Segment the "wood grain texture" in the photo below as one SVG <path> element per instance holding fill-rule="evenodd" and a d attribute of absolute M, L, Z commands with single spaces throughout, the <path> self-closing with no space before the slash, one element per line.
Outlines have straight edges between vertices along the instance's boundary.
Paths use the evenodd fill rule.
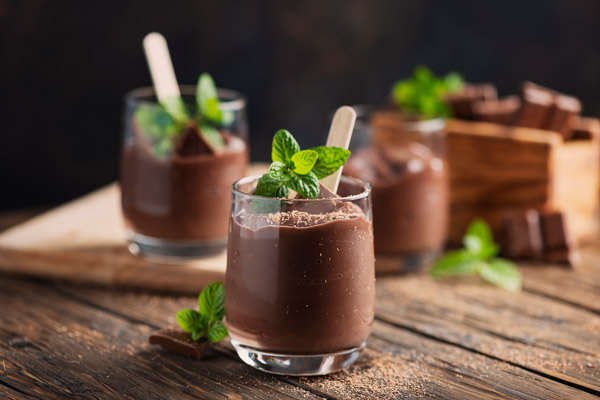
<path fill-rule="evenodd" d="M 541 399 L 578 398 L 592 398 L 591 395 L 553 381 L 497 359 L 490 358 L 474 350 L 467 349 L 437 340 L 385 322 L 376 321 L 366 351 L 356 365 L 346 371 L 326 377 L 304 378 L 287 378 L 287 380 L 311 391 L 332 398 L 355 399 L 368 398 L 445 398 L 452 399 L 537 398 Z M 127 309 L 127 316 L 137 321 L 145 321 L 157 327 L 175 322 L 174 317 L 176 311 L 182 308 L 194 307 L 195 297 L 158 296 L 154 294 L 112 291 L 61 286 L 59 290 L 78 300 L 88 302 L 98 308 L 120 314 Z M 396 307 L 403 312 L 420 313 L 422 309 L 412 307 L 412 302 L 397 303 Z M 504 292 L 496 293 L 496 289 L 484 285 L 483 290 L 498 295 L 511 296 Z M 388 292 L 379 290 L 377 303 L 384 302 Z M 390 280 L 395 281 L 399 278 L 378 278 L 379 286 Z M 224 347 L 221 351 L 234 357 L 231 347 Z M 488 306 L 485 310 L 493 316 L 496 309 Z M 437 318 L 443 319 L 444 309 L 440 309 Z M 477 336 L 482 333 L 474 332 L 472 340 L 478 340 Z M 406 299 L 411 299 L 411 293 L 402 293 Z M 422 277 L 418 280 L 429 281 L 429 277 Z"/>
<path fill-rule="evenodd" d="M 7 370 L 0 370 L 0 386 L 12 387 L 35 398 L 50 399 L 70 397 L 85 398 L 133 398 L 137 399 L 200 398 L 214 399 L 249 398 L 265 399 L 280 398 L 289 399 L 318 397 L 300 388 L 249 368 L 237 361 L 215 354 L 200 362 L 159 350 L 146 343 L 152 328 L 142 323 L 133 322 L 65 297 L 50 287 L 35 283 L 5 279 L 0 284 L 0 303 L 6 306 L 0 309 L 0 365 L 5 365 Z"/>
<path fill-rule="evenodd" d="M 120 207 L 120 192 L 117 184 L 113 184 L 14 227 L 0 234 L 0 272 L 33 276 L 42 278 L 108 286 L 143 288 L 166 291 L 193 293 L 214 280 L 223 279 L 226 263 L 226 252 L 191 262 L 168 264 L 142 259 L 129 253 L 124 235 L 124 228 Z M 261 163 L 251 166 L 250 174 L 260 174 L 265 168 Z"/>
<path fill-rule="evenodd" d="M 506 126 L 492 123 L 451 120 L 447 122 L 448 140 L 448 158 L 451 186 L 451 212 L 449 240 L 458 243 L 470 221 L 477 217 L 483 217 L 489 222 L 496 235 L 500 236 L 503 216 L 506 212 L 530 209 L 560 210 L 566 212 L 569 229 L 577 239 L 586 238 L 598 231 L 598 193 L 600 189 L 600 145 L 595 141 L 563 142 L 558 133 L 528 128 Z"/>
<path fill-rule="evenodd" d="M 600 369 L 587 367 L 588 362 L 594 365 L 600 360 L 600 316 L 592 312 L 530 293 L 510 294 L 500 289 L 491 288 L 477 280 L 443 281 L 439 282 L 417 276 L 408 278 L 378 279 L 378 299 L 376 315 L 383 320 L 423 334 L 509 363 L 586 389 L 600 396 Z M 543 268 L 537 270 L 537 274 L 545 274 Z"/>

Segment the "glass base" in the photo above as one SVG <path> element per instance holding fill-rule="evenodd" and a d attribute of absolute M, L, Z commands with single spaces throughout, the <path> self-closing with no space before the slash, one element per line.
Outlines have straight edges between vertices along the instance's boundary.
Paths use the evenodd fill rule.
<path fill-rule="evenodd" d="M 309 355 L 290 355 L 266 352 L 255 349 L 244 345 L 234 339 L 230 340 L 240 358 L 247 364 L 259 370 L 273 374 L 281 375 L 302 376 L 326 375 L 346 368 L 353 364 L 358 358 L 366 343 L 364 341 L 360 346 L 350 349 L 333 353 Z"/>
<path fill-rule="evenodd" d="M 395 273 L 406 274 L 420 272 L 430 267 L 441 254 L 441 250 L 430 250 L 422 252 L 409 254 L 401 254 L 377 253 L 375 257 L 375 270 L 377 274 Z"/>
<path fill-rule="evenodd" d="M 165 262 L 176 262 L 187 261 L 216 254 L 224 250 L 227 244 L 226 238 L 218 240 L 200 242 L 168 240 L 151 237 L 127 230 L 126 233 L 127 238 L 130 242 L 128 249 L 132 254 L 147 258 Z"/>

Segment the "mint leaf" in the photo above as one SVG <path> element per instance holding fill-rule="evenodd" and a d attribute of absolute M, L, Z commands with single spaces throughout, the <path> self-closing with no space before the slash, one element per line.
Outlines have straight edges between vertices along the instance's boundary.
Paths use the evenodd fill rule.
<path fill-rule="evenodd" d="M 180 128 L 187 123 L 190 118 L 185 105 L 181 97 L 179 96 L 174 96 L 161 100 L 160 102 L 168 113 L 169 113 L 178 124 Z"/>
<path fill-rule="evenodd" d="M 258 181 L 256 189 L 254 195 L 258 196 L 269 197 L 281 198 L 285 198 L 289 195 L 288 189 L 285 185 L 285 181 L 276 180 L 268 174 L 264 174 Z"/>
<path fill-rule="evenodd" d="M 519 291 L 521 287 L 521 275 L 514 263 L 501 258 L 493 258 L 498 254 L 499 248 L 494 242 L 491 230 L 485 221 L 478 218 L 471 222 L 463 239 L 464 249 L 449 252 L 435 263 L 429 273 L 434 277 L 443 277 L 479 274 L 485 281 L 510 291 Z"/>
<path fill-rule="evenodd" d="M 479 271 L 482 278 L 490 283 L 510 291 L 516 292 L 520 290 L 522 285 L 522 277 L 515 264 L 507 260 L 501 258 L 497 258 L 482 264 Z"/>
<path fill-rule="evenodd" d="M 194 310 L 190 309 L 185 309 L 177 312 L 176 319 L 180 327 L 184 330 L 191 333 L 196 331 L 200 331 L 204 330 L 207 326 L 207 320 L 198 312 Z"/>
<path fill-rule="evenodd" d="M 199 296 L 198 299 L 199 312 L 211 322 L 217 319 L 222 319 L 225 313 L 224 305 L 225 297 L 225 290 L 224 285 L 220 282 L 214 282 L 205 287 Z"/>
<path fill-rule="evenodd" d="M 223 323 L 223 322 L 219 320 L 220 321 L 215 321 L 210 327 L 207 333 L 207 335 L 208 339 L 212 342 L 217 342 L 223 339 L 228 335 L 228 331 L 226 327 Z"/>
<path fill-rule="evenodd" d="M 494 243 L 493 236 L 488 224 L 482 219 L 477 218 L 471 222 L 463 239 L 463 243 L 465 248 L 478 255 L 483 259 L 491 258 L 497 255 L 499 251 L 499 247 Z"/>
<path fill-rule="evenodd" d="M 192 340 L 196 341 L 203 337 L 205 333 L 205 331 L 203 330 L 199 330 L 191 332 L 191 336 Z"/>
<path fill-rule="evenodd" d="M 296 153 L 300 151 L 300 147 L 298 143 L 289 131 L 283 129 L 276 132 L 273 140 L 272 151 L 272 161 L 278 161 L 287 165 L 291 162 L 291 157 Z"/>
<path fill-rule="evenodd" d="M 478 264 L 481 260 L 475 255 L 468 251 L 462 249 L 447 253 L 446 255 L 435 263 L 430 272 L 433 277 L 445 277 L 467 275 L 474 275 L 478 270 Z"/>
<path fill-rule="evenodd" d="M 199 130 L 204 139 L 208 142 L 215 148 L 221 150 L 225 148 L 226 144 L 220 132 L 216 129 L 208 124 L 203 124 L 205 125 L 199 126 Z"/>
<path fill-rule="evenodd" d="M 444 97 L 447 93 L 459 91 L 462 87 L 463 83 L 462 77 L 458 74 L 453 72 L 443 77 L 439 78 L 434 75 L 430 69 L 424 66 L 418 66 L 414 69 L 412 78 L 402 80 L 395 83 L 392 89 L 392 97 L 395 103 L 405 111 L 416 113 L 428 118 L 437 117 L 448 117 L 452 115 L 449 107 L 444 101 Z"/>
<path fill-rule="evenodd" d="M 274 161 L 270 166 L 268 172 L 271 178 L 279 182 L 284 182 L 290 179 L 291 175 L 289 170 L 286 165 L 278 161 Z"/>
<path fill-rule="evenodd" d="M 141 104 L 136 110 L 134 114 L 134 120 L 141 132 L 150 139 L 155 140 L 160 140 L 166 137 L 173 137 L 177 132 L 177 128 L 174 120 L 170 114 L 160 105 L 151 105 Z"/>
<path fill-rule="evenodd" d="M 332 147 L 321 146 L 310 149 L 317 152 L 318 158 L 312 170 L 319 180 L 324 178 L 336 172 L 347 160 L 351 153 L 349 150 L 338 147 Z"/>
<path fill-rule="evenodd" d="M 164 138 L 159 141 L 154 143 L 153 146 L 153 152 L 154 156 L 159 158 L 164 157 L 170 155 L 173 149 L 173 143 L 171 139 L 167 138 Z"/>
<path fill-rule="evenodd" d="M 287 183 L 290 188 L 305 197 L 311 199 L 317 198 L 319 194 L 320 190 L 319 182 L 314 172 L 311 171 L 307 174 L 303 175 L 293 174 L 290 179 Z"/>
<path fill-rule="evenodd" d="M 318 156 L 318 152 L 311 150 L 304 150 L 296 153 L 292 155 L 291 160 L 293 164 L 293 169 L 296 174 L 304 175 L 310 172 L 315 164 L 317 160 Z"/>

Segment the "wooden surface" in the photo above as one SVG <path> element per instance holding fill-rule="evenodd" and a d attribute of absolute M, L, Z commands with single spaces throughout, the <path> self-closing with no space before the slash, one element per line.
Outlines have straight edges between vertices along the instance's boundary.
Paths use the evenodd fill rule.
<path fill-rule="evenodd" d="M 120 192 L 117 184 L 113 184 L 0 233 L 0 272 L 82 283 L 82 282 L 105 286 L 128 287 L 194 293 L 204 285 L 224 277 L 226 262 L 226 253 L 223 249 L 221 253 L 197 261 L 177 264 L 166 264 L 162 262 L 144 260 L 129 253 L 124 234 L 124 226 L 120 209 Z M 250 174 L 259 174 L 266 169 L 265 164 L 255 164 L 250 169 Z M 18 220 L 18 214 L 12 220 Z"/>
<path fill-rule="evenodd" d="M 590 399 L 600 397 L 600 242 L 582 249 L 582 267 L 577 270 L 554 266 L 520 266 L 524 276 L 524 292 L 515 295 L 483 284 L 477 279 L 435 281 L 425 275 L 377 277 L 376 321 L 366 349 L 357 364 L 348 370 L 325 377 L 300 378 L 271 376 L 257 371 L 239 361 L 228 343 L 221 343 L 207 359 L 199 361 L 172 354 L 146 343 L 149 333 L 174 321 L 176 310 L 195 306 L 195 296 L 158 295 L 147 292 L 78 286 L 0 275 L 0 399 L 61 399 L 67 397 L 87 399 L 163 399 L 168 398 L 247 399 L 421 399 Z"/>
<path fill-rule="evenodd" d="M 506 126 L 492 123 L 451 120 L 447 123 L 448 139 L 448 162 L 450 170 L 451 192 L 451 216 L 449 237 L 452 242 L 459 243 L 468 224 L 476 217 L 482 217 L 488 222 L 499 238 L 505 212 L 530 209 L 549 210 L 560 210 L 565 212 L 570 230 L 577 239 L 587 239 L 598 231 L 597 221 L 600 185 L 600 144 L 596 141 L 581 141 L 563 142 L 559 133 L 529 128 Z"/>

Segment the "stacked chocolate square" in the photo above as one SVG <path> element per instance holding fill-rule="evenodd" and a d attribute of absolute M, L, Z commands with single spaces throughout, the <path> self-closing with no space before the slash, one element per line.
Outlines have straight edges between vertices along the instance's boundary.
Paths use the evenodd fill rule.
<path fill-rule="evenodd" d="M 514 95 L 498 98 L 496 88 L 491 83 L 477 84 L 465 84 L 462 91 L 446 97 L 446 102 L 451 106 L 454 118 L 490 122 L 552 131 L 560 133 L 565 140 L 581 140 L 600 139 L 600 120 L 593 118 L 584 118 L 580 117 L 582 106 L 580 101 L 575 97 L 563 94 L 558 92 L 530 82 L 524 82 L 521 86 L 519 95 Z"/>

